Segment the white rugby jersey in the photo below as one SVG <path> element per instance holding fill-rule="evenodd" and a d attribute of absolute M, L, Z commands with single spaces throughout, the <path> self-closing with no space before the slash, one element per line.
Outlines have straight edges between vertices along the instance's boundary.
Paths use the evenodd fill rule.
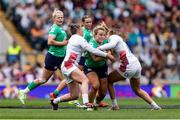
<path fill-rule="evenodd" d="M 115 52 L 116 56 L 118 56 L 118 61 L 120 60 L 121 65 L 120 65 L 119 69 L 123 72 L 125 72 L 127 67 L 127 65 L 128 65 L 134 62 L 135 61 L 139 60 L 132 54 L 127 45 L 120 36 L 116 35 L 111 35 L 109 38 L 109 43 L 103 45 L 99 47 L 102 50 L 113 49 Z"/>
<path fill-rule="evenodd" d="M 77 34 L 73 35 L 72 34 L 71 38 L 70 38 L 67 46 L 66 55 L 63 62 L 66 68 L 67 67 L 71 67 L 72 65 L 73 64 L 78 65 L 78 63 L 82 54 L 85 50 L 90 52 L 98 56 L 105 57 L 106 57 L 107 53 L 104 52 L 100 50 L 94 48 L 90 45 L 88 43 L 83 37 Z"/>

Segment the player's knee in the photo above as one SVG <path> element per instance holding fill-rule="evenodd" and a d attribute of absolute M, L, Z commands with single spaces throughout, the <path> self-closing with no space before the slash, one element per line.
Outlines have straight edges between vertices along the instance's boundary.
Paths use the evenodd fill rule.
<path fill-rule="evenodd" d="M 100 85 L 97 83 L 91 86 L 96 90 L 98 90 Z"/>

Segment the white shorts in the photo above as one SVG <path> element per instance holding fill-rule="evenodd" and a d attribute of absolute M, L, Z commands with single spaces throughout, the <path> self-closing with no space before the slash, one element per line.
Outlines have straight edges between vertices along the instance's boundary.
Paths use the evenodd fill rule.
<path fill-rule="evenodd" d="M 66 78 L 66 83 L 68 84 L 72 82 L 73 81 L 70 76 L 70 75 L 75 69 L 79 69 L 75 66 L 77 65 L 72 64 L 72 66 L 67 68 L 68 67 L 65 67 L 64 63 L 62 63 L 61 68 L 62 73 L 63 73 Z"/>
<path fill-rule="evenodd" d="M 108 69 L 108 73 L 113 72 L 111 71 L 117 70 L 124 78 L 128 78 L 129 79 L 133 77 L 134 78 L 140 78 L 141 76 L 141 72 L 142 68 L 140 63 L 138 62 L 140 61 L 135 61 L 130 64 L 128 64 L 125 72 L 120 71 L 119 66 L 120 68 L 121 63 L 119 62 L 115 62 L 107 67 L 110 69 Z"/>

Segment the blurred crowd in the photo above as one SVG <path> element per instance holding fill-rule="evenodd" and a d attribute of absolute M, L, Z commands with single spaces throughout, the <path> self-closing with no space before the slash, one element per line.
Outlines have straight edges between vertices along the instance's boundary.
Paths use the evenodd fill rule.
<path fill-rule="evenodd" d="M 92 16 L 93 20 L 93 26 L 94 26 L 101 21 L 103 21 L 110 27 L 116 28 L 120 32 L 126 33 L 128 37 L 126 41 L 131 51 L 138 57 L 141 62 L 143 67 L 142 76 L 142 82 L 145 84 L 152 84 L 154 79 L 163 81 L 168 80 L 173 83 L 174 82 L 180 82 L 180 0 L 1 0 L 1 7 L 6 13 L 6 17 L 12 21 L 16 25 L 18 30 L 27 38 L 27 42 L 37 51 L 46 50 L 47 48 L 47 41 L 48 31 L 52 23 L 51 18 L 51 14 L 54 8 L 58 8 L 63 11 L 65 16 L 65 20 L 63 26 L 66 31 L 68 24 L 75 21 L 80 23 L 82 16 L 87 14 Z M 8 69 L 9 64 L 4 64 L 6 65 L 1 65 L 1 69 L 2 68 Z M 16 63 L 11 66 L 11 69 L 17 69 Z"/>
<path fill-rule="evenodd" d="M 17 61 L 18 62 L 8 63 L 9 62 L 5 63 L 1 63 L 0 66 L 0 84 L 4 84 L 4 83 L 8 85 L 15 85 L 26 84 L 32 82 L 35 78 L 39 78 L 42 73 L 42 66 L 41 64 L 37 62 L 37 63 L 33 65 L 29 63 L 25 63 L 27 64 L 21 66 L 19 62 Z M 48 82 L 49 83 L 57 83 L 55 84 L 59 83 L 59 81 L 60 79 L 58 74 L 56 72 L 50 79 Z"/>

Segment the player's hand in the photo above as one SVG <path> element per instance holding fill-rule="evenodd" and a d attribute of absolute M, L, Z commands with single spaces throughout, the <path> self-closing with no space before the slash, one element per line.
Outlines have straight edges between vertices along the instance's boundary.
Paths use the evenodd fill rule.
<path fill-rule="evenodd" d="M 100 48 L 99 47 L 95 48 L 100 50 Z"/>
<path fill-rule="evenodd" d="M 65 39 L 62 43 L 62 45 L 67 45 L 68 43 L 67 39 L 66 41 Z"/>
<path fill-rule="evenodd" d="M 112 53 L 107 53 L 107 56 L 105 56 L 113 62 L 117 61 L 116 60 L 114 56 L 112 55 L 110 54 Z"/>

